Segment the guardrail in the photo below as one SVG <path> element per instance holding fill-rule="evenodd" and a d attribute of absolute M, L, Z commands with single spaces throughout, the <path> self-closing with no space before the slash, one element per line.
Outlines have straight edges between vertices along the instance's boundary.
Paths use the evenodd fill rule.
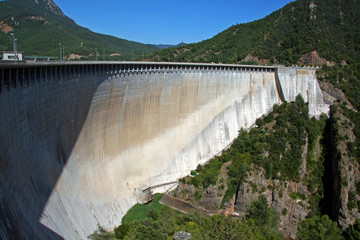
<path fill-rule="evenodd" d="M 78 78 L 86 76 L 101 76 L 119 74 L 137 74 L 161 72 L 194 72 L 215 71 L 219 72 L 232 71 L 259 72 L 275 72 L 277 67 L 269 66 L 241 65 L 209 64 L 199 63 L 147 62 L 62 62 L 49 62 L 44 62 L 8 63 L 0 63 L 0 75 L 1 79 L 0 84 L 0 92 L 7 89 L 22 87 L 46 81 L 66 80 L 72 78 Z"/>

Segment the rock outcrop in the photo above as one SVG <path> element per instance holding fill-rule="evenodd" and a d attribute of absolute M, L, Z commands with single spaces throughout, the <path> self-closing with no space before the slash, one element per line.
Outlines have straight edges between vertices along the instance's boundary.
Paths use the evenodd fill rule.
<path fill-rule="evenodd" d="M 317 51 L 313 51 L 309 53 L 307 53 L 303 55 L 298 59 L 298 63 L 299 65 L 314 66 L 320 66 L 327 63 L 327 60 L 321 57 Z"/>
<path fill-rule="evenodd" d="M 51 0 L 31 0 L 33 3 L 45 8 L 53 13 L 57 15 L 64 16 L 66 16 L 65 15 L 59 7 Z"/>
<path fill-rule="evenodd" d="M 310 211 L 308 208 L 308 200 L 294 199 L 290 193 L 299 193 L 308 197 L 309 193 L 306 187 L 300 183 L 288 181 L 271 180 L 265 178 L 264 171 L 259 170 L 255 171 L 252 171 L 246 179 L 239 187 L 235 204 L 235 210 L 233 213 L 234 216 L 245 217 L 249 206 L 252 202 L 258 199 L 261 194 L 266 197 L 270 207 L 280 214 L 280 222 L 279 226 L 284 235 L 292 239 L 296 239 L 296 235 L 299 222 L 304 219 L 308 215 Z"/>
<path fill-rule="evenodd" d="M 253 56 L 250 52 L 246 57 L 241 60 L 243 62 L 255 62 L 259 64 L 266 65 L 264 64 L 269 64 L 270 62 L 270 60 L 268 59 L 260 59 L 256 56 Z"/>
<path fill-rule="evenodd" d="M 359 194 L 360 190 L 360 175 L 359 164 L 349 150 L 349 143 L 354 143 L 356 138 L 353 131 L 354 123 L 343 114 L 343 111 L 339 106 L 333 116 L 334 119 L 332 128 L 332 152 L 333 150 L 332 158 L 334 181 L 332 192 L 335 204 L 331 206 L 332 210 L 333 218 L 337 219 L 341 227 L 345 229 L 353 225 L 356 219 L 360 219 L 360 198 Z"/>

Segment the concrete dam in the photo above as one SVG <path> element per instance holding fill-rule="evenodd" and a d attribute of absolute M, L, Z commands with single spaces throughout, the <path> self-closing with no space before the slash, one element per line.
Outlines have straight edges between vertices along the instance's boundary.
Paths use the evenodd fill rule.
<path fill-rule="evenodd" d="M 174 185 L 174 181 L 189 174 L 199 164 L 203 164 L 230 144 L 242 128 L 250 128 L 257 118 L 269 112 L 275 104 L 293 100 L 299 92 L 309 104 L 312 116 L 329 111 L 317 82 L 314 69 L 299 69 L 282 67 L 176 63 L 108 62 L 60 62 L 54 63 L 14 64 L 0 65 L 1 80 L 0 87 L 0 239 L 84 239 L 96 229 L 98 224 L 107 228 L 118 226 L 128 209 L 139 201 L 136 190 L 151 187 L 154 192 L 164 191 Z"/>

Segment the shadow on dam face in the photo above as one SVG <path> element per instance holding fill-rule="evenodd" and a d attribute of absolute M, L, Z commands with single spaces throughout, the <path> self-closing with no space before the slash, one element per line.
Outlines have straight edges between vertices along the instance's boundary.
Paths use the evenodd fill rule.
<path fill-rule="evenodd" d="M 107 76 L 76 78 L 65 78 L 61 80 L 46 81 L 19 88 L 6 90 L 0 93 L 0 197 L 0 239 L 64 239 L 43 225 L 39 221 L 50 195 L 54 189 L 57 181 L 63 170 L 75 144 L 87 115 L 93 96 L 99 84 L 105 80 Z"/>
<path fill-rule="evenodd" d="M 170 182 L 186 175 L 199 164 L 203 164 L 231 143 L 241 128 L 249 128 L 257 118 L 271 110 L 274 104 L 280 104 L 279 91 L 274 69 L 270 71 L 243 69 L 223 69 L 215 67 L 206 69 L 153 70 L 149 68 L 143 72 L 115 72 L 106 76 L 84 75 L 73 75 L 61 80 L 48 80 L 13 89 L 5 89 L 0 94 L 0 194 L 0 237 L 4 239 L 84 239 L 96 229 L 98 224 L 108 228 L 118 226 L 126 211 L 137 202 L 133 189 L 145 184 L 150 187 Z M 303 91 L 311 96 L 319 93 L 309 82 L 315 79 L 310 76 L 299 89 L 292 89 L 286 96 Z M 296 73 L 283 73 L 280 77 L 288 88 L 297 77 Z"/>

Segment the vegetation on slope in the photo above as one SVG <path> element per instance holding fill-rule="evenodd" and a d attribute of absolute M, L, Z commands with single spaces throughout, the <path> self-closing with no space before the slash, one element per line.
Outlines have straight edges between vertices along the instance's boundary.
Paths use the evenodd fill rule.
<path fill-rule="evenodd" d="M 300 173 L 299 168 L 303 161 L 302 156 L 305 143 L 308 143 L 308 183 L 313 191 L 322 187 L 321 179 L 323 170 L 321 159 L 312 159 L 315 146 L 325 127 L 325 119 L 318 120 L 314 118 L 309 119 L 308 110 L 308 106 L 299 94 L 294 103 L 285 103 L 279 106 L 274 106 L 273 111 L 266 116 L 256 121 L 257 127 L 252 128 L 249 132 L 240 129 L 239 135 L 234 141 L 231 147 L 223 152 L 221 156 L 213 159 L 198 172 L 198 175 L 192 178 L 187 178 L 188 183 L 193 185 L 197 188 L 204 189 L 216 184 L 218 180 L 218 174 L 223 163 L 231 161 L 231 165 L 227 167 L 228 183 L 228 187 L 223 199 L 223 203 L 229 201 L 235 194 L 238 188 L 253 167 L 264 169 L 265 173 L 267 179 L 278 179 L 282 181 L 289 181 L 300 182 Z"/>
<path fill-rule="evenodd" d="M 266 199 L 261 199 L 252 204 L 247 217 L 243 220 L 233 218 L 222 215 L 217 215 L 210 217 L 197 213 L 186 215 L 177 215 L 175 211 L 167 207 L 162 208 L 159 214 L 149 214 L 148 218 L 130 223 L 124 223 L 115 229 L 114 233 L 106 232 L 100 226 L 98 231 L 88 237 L 93 240 L 108 239 L 137 239 L 160 240 L 173 239 L 174 234 L 180 231 L 184 231 L 191 234 L 191 239 L 251 239 L 275 239 L 284 239 L 277 229 L 277 224 L 273 220 L 278 217 L 275 212 L 267 207 Z"/>
<path fill-rule="evenodd" d="M 299 230 L 298 238 L 301 240 L 305 240 L 306 239 L 310 240 L 319 239 L 335 239 L 333 240 L 343 239 L 342 233 L 335 222 L 331 221 L 327 215 L 322 215 L 324 216 L 316 216 L 307 219 L 301 223 Z"/>
<path fill-rule="evenodd" d="M 346 99 L 357 109 L 360 109 L 360 100 L 358 96 L 360 89 L 360 57 L 348 65 L 337 64 L 333 66 L 328 66 L 324 65 L 317 73 L 319 81 L 324 82 L 335 88 L 340 89 L 346 95 Z"/>
<path fill-rule="evenodd" d="M 17 40 L 17 49 L 24 52 L 26 56 L 51 56 L 58 57 L 60 53 L 59 42 L 65 47 L 65 57 L 72 53 L 82 56 L 84 59 L 95 60 L 96 47 L 98 52 L 98 60 L 102 60 L 104 52 L 107 60 L 131 60 L 157 50 L 158 48 L 152 45 L 147 45 L 93 32 L 78 25 L 68 17 L 56 14 L 43 7 L 28 1 L 22 0 L 9 0 L 4 2 L 0 2 L 0 20 L 1 24 L 0 39 L 0 49 L 3 51 L 8 50 L 13 51 L 12 39 L 9 33 L 14 33 Z M 113 53 L 121 54 L 111 57 L 109 56 Z"/>
<path fill-rule="evenodd" d="M 340 0 L 298 0 L 288 4 L 283 8 L 271 14 L 263 19 L 248 23 L 235 25 L 229 28 L 210 39 L 202 42 L 175 48 L 165 49 L 154 54 L 149 58 L 152 60 L 167 61 L 206 62 L 239 63 L 249 53 L 262 59 L 269 59 L 271 63 L 292 64 L 296 64 L 298 59 L 304 54 L 313 51 L 318 51 L 320 55 L 330 61 L 340 62 L 344 60 L 349 62 L 360 59 L 359 51 L 360 33 L 360 4 L 355 0 L 344 1 Z"/>
<path fill-rule="evenodd" d="M 257 240 L 263 240 L 267 239 L 280 240 L 284 238 L 277 228 L 277 222 L 278 214 L 273 210 L 268 208 L 266 199 L 261 198 L 257 201 L 253 202 L 249 208 L 248 213 L 245 219 L 238 219 L 221 215 L 216 215 L 209 217 L 196 213 L 188 215 L 177 215 L 175 211 L 165 206 L 157 215 L 149 215 L 147 219 L 131 222 L 130 224 L 125 222 L 114 230 L 114 232 L 107 232 L 101 227 L 88 237 L 89 239 L 96 240 L 130 240 L 135 239 L 162 240 L 172 239 L 176 232 L 183 231 L 187 232 L 191 234 L 191 239 L 203 240 L 214 239 L 229 239 L 238 240 L 242 239 Z M 306 220 L 301 224 L 299 232 L 299 239 L 305 240 L 324 239 L 331 239 L 338 240 L 343 239 L 342 234 L 336 223 L 332 221 L 326 215 L 321 217 L 313 217 Z M 348 239 L 356 239 L 359 234 L 359 223 L 347 233 Z"/>

